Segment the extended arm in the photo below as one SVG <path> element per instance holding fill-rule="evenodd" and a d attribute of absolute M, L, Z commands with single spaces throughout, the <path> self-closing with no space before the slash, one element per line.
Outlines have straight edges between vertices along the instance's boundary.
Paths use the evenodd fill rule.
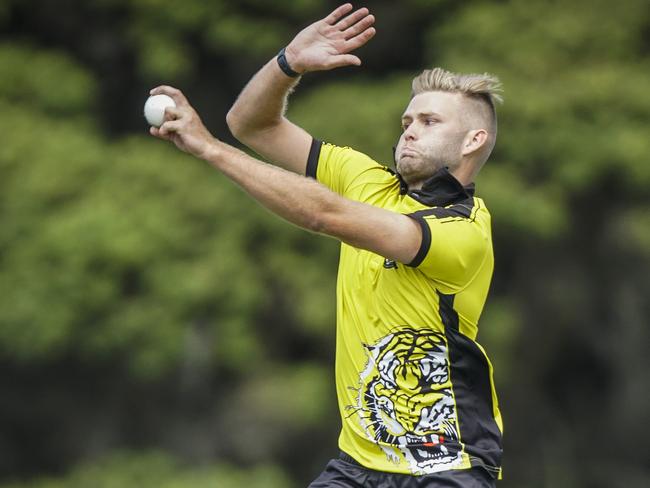
<path fill-rule="evenodd" d="M 288 96 L 297 83 L 297 79 L 287 76 L 279 67 L 274 57 L 248 83 L 227 115 L 229 128 L 235 137 L 264 157 L 285 168 L 303 175 L 312 138 L 308 133 L 288 120 L 284 115 Z M 286 57 L 292 69 L 300 73 L 331 69 L 342 66 L 361 64 L 360 58 L 349 53 L 363 45 L 374 35 L 374 18 L 365 7 L 351 13 L 352 5 L 346 4 L 339 7 L 326 17 L 312 24 L 299 33 L 286 48 Z"/>
<path fill-rule="evenodd" d="M 355 247 L 369 250 L 385 257 L 404 263 L 410 263 L 417 253 L 421 242 L 421 231 L 419 225 L 412 219 L 404 215 L 354 201 L 340 196 L 314 180 L 259 161 L 234 148 L 216 140 L 203 158 L 240 186 L 256 200 L 274 213 L 292 223 L 310 231 L 331 236 Z"/>
<path fill-rule="evenodd" d="M 385 257 L 405 263 L 411 262 L 419 250 L 422 238 L 420 226 L 407 216 L 350 200 L 340 196 L 313 180 L 261 162 L 214 138 L 203 125 L 199 117 L 180 91 L 167 87 L 162 91 L 173 97 L 178 107 L 166 109 L 166 122 L 158 129 L 151 127 L 151 135 L 174 142 L 178 148 L 208 162 L 240 186 L 265 207 L 294 224 L 309 230 L 334 237 L 355 247 L 369 250 Z"/>

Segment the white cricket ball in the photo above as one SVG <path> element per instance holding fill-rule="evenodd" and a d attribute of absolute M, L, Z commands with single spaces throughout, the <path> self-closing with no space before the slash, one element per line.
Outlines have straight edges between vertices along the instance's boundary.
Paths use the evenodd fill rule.
<path fill-rule="evenodd" d="M 166 107 L 176 107 L 174 100 L 170 97 L 161 93 L 160 95 L 154 95 L 149 97 L 145 103 L 144 108 L 144 115 L 147 121 L 151 126 L 160 127 L 164 121 L 164 115 Z"/>

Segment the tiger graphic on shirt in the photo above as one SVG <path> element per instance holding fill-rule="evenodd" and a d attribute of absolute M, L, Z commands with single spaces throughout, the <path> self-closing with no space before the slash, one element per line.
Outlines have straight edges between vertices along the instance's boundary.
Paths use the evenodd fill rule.
<path fill-rule="evenodd" d="M 379 445 L 391 462 L 398 463 L 401 457 L 408 462 L 411 473 L 415 475 L 427 474 L 449 469 L 462 462 L 462 448 L 460 441 L 455 402 L 451 383 L 447 342 L 444 335 L 428 329 L 415 329 L 411 327 L 402 327 L 379 339 L 373 344 L 364 345 L 367 355 L 367 363 L 359 378 L 359 384 L 352 389 L 358 392 L 356 405 L 349 405 L 347 409 L 357 413 L 361 426 L 370 440 Z"/>

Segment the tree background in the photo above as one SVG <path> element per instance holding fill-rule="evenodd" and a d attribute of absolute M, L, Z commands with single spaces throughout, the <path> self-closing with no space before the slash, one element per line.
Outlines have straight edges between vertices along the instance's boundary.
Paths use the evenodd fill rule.
<path fill-rule="evenodd" d="M 3 0 L 0 4 L 0 438 L 0 488 L 119 487 L 304 487 L 335 454 L 339 423 L 333 383 L 336 241 L 294 228 L 267 213 L 216 172 L 148 135 L 141 109 L 151 87 L 164 82 L 182 88 L 215 135 L 234 144 L 225 124 L 226 112 L 247 80 L 302 28 L 338 5 L 326 0 L 91 0 Z M 497 147 L 476 185 L 492 212 L 496 269 L 478 338 L 492 357 L 505 425 L 504 487 L 642 487 L 650 482 L 648 357 L 650 306 L 650 142 L 650 4 L 645 0 L 562 0 L 405 0 L 399 2 L 367 2 L 376 17 L 377 36 L 359 52 L 364 66 L 306 75 L 291 100 L 289 117 L 316 137 L 359 149 L 388 164 L 413 75 L 435 64 L 457 71 L 496 73 L 505 86 Z"/>

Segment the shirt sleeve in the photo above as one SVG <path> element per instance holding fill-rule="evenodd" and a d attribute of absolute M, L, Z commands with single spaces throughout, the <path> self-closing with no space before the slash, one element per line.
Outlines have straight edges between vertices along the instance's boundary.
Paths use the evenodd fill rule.
<path fill-rule="evenodd" d="M 422 230 L 422 242 L 419 251 L 413 261 L 407 266 L 416 267 L 432 280 L 446 293 L 457 293 L 466 287 L 477 274 L 491 250 L 490 240 L 483 230 L 471 219 L 448 217 L 440 217 L 433 214 L 426 215 L 427 211 L 408 215 L 418 222 Z"/>
<path fill-rule="evenodd" d="M 307 166 L 306 175 L 315 179 L 337 193 L 352 199 L 361 200 L 370 187 L 374 185 L 383 186 L 393 184 L 396 180 L 386 167 L 381 165 L 368 156 L 349 147 L 340 147 L 314 139 L 310 151 Z"/>

